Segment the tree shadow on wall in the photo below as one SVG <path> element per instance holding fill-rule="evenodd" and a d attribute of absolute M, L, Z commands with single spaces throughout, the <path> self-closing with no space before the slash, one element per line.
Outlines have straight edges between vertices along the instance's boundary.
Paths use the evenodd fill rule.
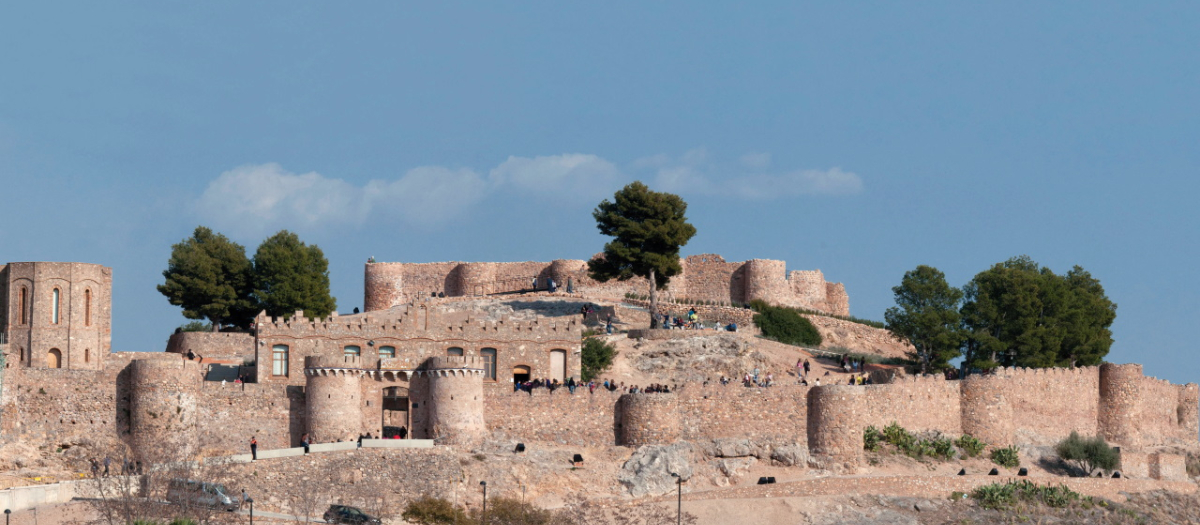
<path fill-rule="evenodd" d="M 1078 469 L 1069 464 L 1060 458 L 1051 456 L 1045 456 L 1037 459 L 1037 465 L 1049 473 L 1059 476 L 1070 477 L 1080 477 L 1084 474 Z"/>

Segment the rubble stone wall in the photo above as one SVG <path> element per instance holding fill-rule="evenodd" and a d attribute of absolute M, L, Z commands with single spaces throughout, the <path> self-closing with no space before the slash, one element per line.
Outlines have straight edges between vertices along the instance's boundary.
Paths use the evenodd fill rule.
<path fill-rule="evenodd" d="M 185 355 L 190 351 L 202 358 L 253 358 L 255 354 L 254 345 L 254 335 L 249 333 L 229 332 L 182 332 L 170 335 L 165 352 Z"/>

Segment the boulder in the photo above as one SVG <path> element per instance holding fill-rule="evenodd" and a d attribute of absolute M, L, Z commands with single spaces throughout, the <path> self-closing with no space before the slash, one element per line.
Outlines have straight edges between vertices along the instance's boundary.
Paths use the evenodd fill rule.
<path fill-rule="evenodd" d="M 629 492 L 632 497 L 657 496 L 676 491 L 676 479 L 671 474 L 677 472 L 685 482 L 692 476 L 693 470 L 691 462 L 692 448 L 689 443 L 676 443 L 671 445 L 649 445 L 640 447 L 622 467 L 617 479 Z"/>
<path fill-rule="evenodd" d="M 808 459 L 809 459 L 807 447 L 794 444 L 784 446 L 776 447 L 771 453 L 770 459 L 784 466 L 799 466 L 803 467 L 808 466 Z"/>
<path fill-rule="evenodd" d="M 747 439 L 722 438 L 713 441 L 712 455 L 715 457 L 726 458 L 735 458 L 753 456 L 758 457 L 763 455 L 764 449 L 765 448 Z"/>

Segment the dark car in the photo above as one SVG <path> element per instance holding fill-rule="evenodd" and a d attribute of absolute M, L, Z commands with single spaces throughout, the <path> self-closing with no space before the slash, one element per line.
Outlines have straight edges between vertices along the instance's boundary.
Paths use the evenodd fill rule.
<path fill-rule="evenodd" d="M 344 505 L 330 505 L 329 509 L 324 513 L 323 518 L 327 523 L 335 523 L 355 525 L 381 525 L 381 519 L 370 516 L 358 508 Z"/>

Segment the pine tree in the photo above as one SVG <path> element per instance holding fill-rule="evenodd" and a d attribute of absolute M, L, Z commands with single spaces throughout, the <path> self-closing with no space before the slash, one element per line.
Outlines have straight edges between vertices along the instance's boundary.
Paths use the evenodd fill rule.
<path fill-rule="evenodd" d="M 172 251 L 167 270 L 163 272 L 165 283 L 157 286 L 157 290 L 169 299 L 170 304 L 184 307 L 183 315 L 190 319 L 208 319 L 216 332 L 223 322 L 246 327 L 254 315 L 256 306 L 250 295 L 252 284 L 252 268 L 243 247 L 206 227 L 198 226 L 192 236 L 172 246 Z"/>
<path fill-rule="evenodd" d="M 315 245 L 307 245 L 294 233 L 283 230 L 262 242 L 256 251 L 253 262 L 255 288 L 253 295 L 259 307 L 272 317 L 290 318 L 296 311 L 303 311 L 309 318 L 324 318 L 336 309 L 336 300 L 331 296 L 328 263 L 321 249 Z"/>

